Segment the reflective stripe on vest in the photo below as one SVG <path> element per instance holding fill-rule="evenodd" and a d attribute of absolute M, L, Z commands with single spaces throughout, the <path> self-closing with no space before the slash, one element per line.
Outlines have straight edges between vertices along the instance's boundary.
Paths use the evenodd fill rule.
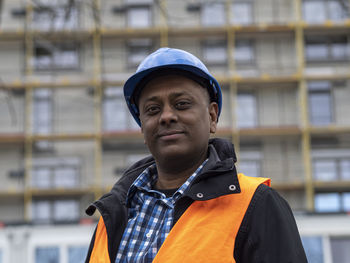
<path fill-rule="evenodd" d="M 184 213 L 172 229 L 161 247 L 153 262 L 154 263 L 191 263 L 196 262 L 207 263 L 222 263 L 235 262 L 233 255 L 236 236 L 242 221 L 253 195 L 260 184 L 265 184 L 270 186 L 270 179 L 262 178 L 249 177 L 239 174 L 238 177 L 241 189 L 241 193 L 227 195 L 205 201 L 195 201 Z"/>
<path fill-rule="evenodd" d="M 89 262 L 92 263 L 110 263 L 110 259 L 108 249 L 108 239 L 105 225 L 102 217 L 100 217 L 95 236 L 94 244 L 93 248 Z"/>

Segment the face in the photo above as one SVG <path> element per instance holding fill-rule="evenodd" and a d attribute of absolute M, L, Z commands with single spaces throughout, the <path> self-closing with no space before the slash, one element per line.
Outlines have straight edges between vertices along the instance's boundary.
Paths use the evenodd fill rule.
<path fill-rule="evenodd" d="M 149 82 L 142 91 L 140 96 L 139 103 L 141 126 L 145 141 L 150 151 L 156 160 L 168 160 L 181 158 L 197 160 L 199 155 L 207 154 L 208 141 L 210 134 L 216 132 L 216 123 L 218 111 L 217 103 L 213 102 L 209 103 L 209 96 L 207 90 L 195 82 L 185 77 L 172 75 L 156 78 Z"/>

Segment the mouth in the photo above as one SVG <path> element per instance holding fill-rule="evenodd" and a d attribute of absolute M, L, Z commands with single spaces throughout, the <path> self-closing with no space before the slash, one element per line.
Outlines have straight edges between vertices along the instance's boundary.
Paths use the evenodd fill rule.
<path fill-rule="evenodd" d="M 171 140 L 179 138 L 183 133 L 184 135 L 184 132 L 179 130 L 171 130 L 169 131 L 165 131 L 158 133 L 158 137 L 164 140 Z"/>

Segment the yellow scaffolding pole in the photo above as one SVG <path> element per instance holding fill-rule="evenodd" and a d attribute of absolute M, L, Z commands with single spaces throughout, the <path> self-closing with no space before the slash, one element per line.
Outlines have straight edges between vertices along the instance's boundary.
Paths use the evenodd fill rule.
<path fill-rule="evenodd" d="M 306 202 L 307 210 L 312 211 L 314 210 L 314 191 L 312 174 L 311 155 L 311 150 L 310 133 L 308 113 L 308 96 L 307 85 L 304 74 L 305 63 L 304 52 L 304 35 L 302 19 L 302 11 L 301 0 L 296 0 L 295 3 L 296 24 L 295 33 L 295 38 L 297 61 L 297 73 L 300 77 L 299 86 L 299 96 L 300 110 L 302 130 L 302 152 L 303 162 L 304 168 L 305 180 Z"/>
<path fill-rule="evenodd" d="M 32 133 L 31 129 L 32 117 L 32 95 L 33 91 L 31 86 L 28 86 L 25 91 L 25 109 L 26 107 L 25 116 L 25 139 L 24 152 L 25 156 L 24 183 L 24 221 L 31 221 L 31 206 L 32 202 L 31 185 L 32 156 L 32 141 L 31 137 Z M 33 53 L 33 37 L 32 32 L 30 26 L 32 21 L 33 11 L 31 0 L 26 0 L 26 7 L 25 44 L 26 59 L 25 61 L 26 71 L 26 75 L 28 76 L 32 75 L 33 71 L 32 63 Z"/>
<path fill-rule="evenodd" d="M 160 39 L 160 46 L 163 47 L 167 47 L 169 43 L 168 42 L 168 24 L 167 11 L 167 7 L 166 0 L 161 0 L 159 2 L 161 14 L 161 20 Z"/>
<path fill-rule="evenodd" d="M 94 67 L 94 71 L 93 75 L 95 92 L 94 95 L 94 102 L 95 124 L 95 141 L 94 154 L 95 164 L 94 191 L 95 199 L 98 199 L 102 194 L 102 133 L 102 125 L 101 114 L 102 94 L 101 71 L 101 41 L 100 6 L 100 0 L 93 0 L 93 8 L 95 23 L 95 29 L 93 35 L 93 49 Z"/>
<path fill-rule="evenodd" d="M 236 111 L 237 99 L 237 84 L 233 77 L 235 73 L 235 67 L 236 67 L 234 59 L 235 41 L 235 33 L 230 24 L 232 14 L 231 9 L 231 5 L 233 1 L 229 0 L 226 0 L 226 14 L 227 46 L 228 61 L 229 77 L 230 75 L 229 82 L 229 93 L 230 97 L 231 121 L 231 131 L 232 143 L 234 144 L 236 153 L 239 154 L 240 142 L 239 133 L 237 129 Z"/>

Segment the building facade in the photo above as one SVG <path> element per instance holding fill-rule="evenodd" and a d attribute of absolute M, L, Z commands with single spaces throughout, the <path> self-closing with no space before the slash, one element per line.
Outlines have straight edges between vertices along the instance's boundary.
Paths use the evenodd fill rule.
<path fill-rule="evenodd" d="M 122 95 L 122 85 L 146 55 L 161 47 L 167 46 L 186 50 L 201 58 L 223 87 L 223 109 L 216 136 L 227 138 L 234 143 L 238 157 L 238 170 L 248 175 L 270 177 L 273 186 L 287 199 L 295 213 L 310 262 L 339 263 L 350 261 L 350 227 L 348 215 L 350 208 L 350 0 L 344 0 L 68 0 L 2 0 L 0 4 L 0 165 L 0 263 L 31 262 L 82 262 L 96 218 L 88 219 L 83 212 L 88 204 L 108 191 L 127 166 L 148 154 L 138 127 L 129 114 Z M 53 234 L 47 242 L 42 242 L 49 234 Z"/>

